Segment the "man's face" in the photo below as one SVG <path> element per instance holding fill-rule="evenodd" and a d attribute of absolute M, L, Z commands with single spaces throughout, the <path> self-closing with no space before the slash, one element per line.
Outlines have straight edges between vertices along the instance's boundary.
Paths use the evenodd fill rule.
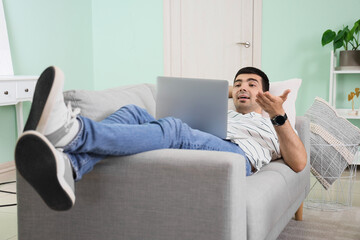
<path fill-rule="evenodd" d="M 248 113 L 253 112 L 261 113 L 261 107 L 256 103 L 255 99 L 258 92 L 262 92 L 262 81 L 261 77 L 255 74 L 241 74 L 236 77 L 234 82 L 232 95 L 235 106 L 237 111 L 244 114 Z"/>

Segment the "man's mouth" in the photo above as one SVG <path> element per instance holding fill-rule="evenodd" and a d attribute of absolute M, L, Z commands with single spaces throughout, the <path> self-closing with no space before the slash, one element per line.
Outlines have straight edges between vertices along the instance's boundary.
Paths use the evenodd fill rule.
<path fill-rule="evenodd" d="M 238 98 L 240 100 L 246 100 L 251 98 L 247 95 L 241 94 L 243 95 L 239 95 Z"/>

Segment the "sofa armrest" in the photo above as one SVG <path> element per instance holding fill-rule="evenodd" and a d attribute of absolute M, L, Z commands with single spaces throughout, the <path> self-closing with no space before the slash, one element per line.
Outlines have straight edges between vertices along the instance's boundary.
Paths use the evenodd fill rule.
<path fill-rule="evenodd" d="M 303 116 L 297 116 L 296 119 L 295 129 L 297 130 L 298 134 L 305 147 L 307 154 L 307 164 L 309 164 L 310 160 L 310 123 L 309 119 Z"/>
<path fill-rule="evenodd" d="M 307 163 L 304 170 L 298 174 L 303 176 L 299 178 L 306 180 L 305 195 L 305 199 L 308 194 L 309 194 L 310 190 L 310 123 L 309 119 L 303 116 L 297 116 L 296 119 L 296 123 L 295 127 L 298 132 L 298 134 L 304 145 L 307 153 Z"/>
<path fill-rule="evenodd" d="M 46 207 L 28 184 L 19 176 L 18 186 L 19 220 L 19 238 L 35 235 L 37 239 L 155 239 L 159 240 L 194 239 L 246 239 L 245 170 L 245 162 L 243 156 L 233 153 L 206 151 L 163 149 L 122 157 L 110 157 L 100 162 L 94 169 L 76 184 L 76 204 L 71 210 L 64 213 L 55 212 Z"/>

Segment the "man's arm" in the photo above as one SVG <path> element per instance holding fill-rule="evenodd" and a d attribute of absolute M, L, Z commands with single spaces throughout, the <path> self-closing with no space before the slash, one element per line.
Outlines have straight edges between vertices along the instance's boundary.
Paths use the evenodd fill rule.
<path fill-rule="evenodd" d="M 274 126 L 279 139 L 280 148 L 281 154 L 285 162 L 296 172 L 300 172 L 305 168 L 307 160 L 307 154 L 304 146 L 302 142 L 291 126 L 288 119 L 282 126 Z M 290 90 L 286 90 L 281 96 L 272 96 L 269 92 L 261 93 L 263 92 L 258 93 L 256 101 L 262 108 L 264 110 L 269 114 L 271 119 L 277 115 L 284 115 L 285 113 L 282 105 L 286 100 Z"/>

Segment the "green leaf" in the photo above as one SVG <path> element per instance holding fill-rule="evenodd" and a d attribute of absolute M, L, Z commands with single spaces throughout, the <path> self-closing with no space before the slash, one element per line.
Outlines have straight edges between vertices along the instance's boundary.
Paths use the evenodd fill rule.
<path fill-rule="evenodd" d="M 329 29 L 327 30 L 323 33 L 322 40 L 322 46 L 324 46 L 333 41 L 336 35 L 337 34 L 333 31 Z"/>
<path fill-rule="evenodd" d="M 353 36 L 357 28 L 358 27 L 356 23 L 355 23 L 353 27 L 350 31 L 349 33 L 352 37 Z"/>
<path fill-rule="evenodd" d="M 358 33 L 360 30 L 360 18 L 359 20 L 355 22 L 353 29 L 356 30 L 353 32 Z"/>
<path fill-rule="evenodd" d="M 345 33 L 343 30 L 339 30 L 335 38 L 334 37 L 334 42 L 342 41 L 344 37 Z"/>
<path fill-rule="evenodd" d="M 343 46 L 343 42 L 341 39 L 337 41 L 334 41 L 333 45 L 334 49 L 334 51 L 337 49 L 341 48 Z"/>
<path fill-rule="evenodd" d="M 350 42 L 353 38 L 353 33 L 352 35 L 347 25 L 343 30 L 344 32 L 344 40 L 346 43 L 346 44 Z"/>
<path fill-rule="evenodd" d="M 337 49 L 342 47 L 343 45 L 345 48 L 344 42 L 344 38 L 345 32 L 343 30 L 339 30 L 333 41 L 334 52 Z"/>
<path fill-rule="evenodd" d="M 355 32 L 356 33 L 359 31 L 360 21 L 359 19 L 357 22 L 355 22 L 353 27 L 350 32 L 353 36 Z"/>

